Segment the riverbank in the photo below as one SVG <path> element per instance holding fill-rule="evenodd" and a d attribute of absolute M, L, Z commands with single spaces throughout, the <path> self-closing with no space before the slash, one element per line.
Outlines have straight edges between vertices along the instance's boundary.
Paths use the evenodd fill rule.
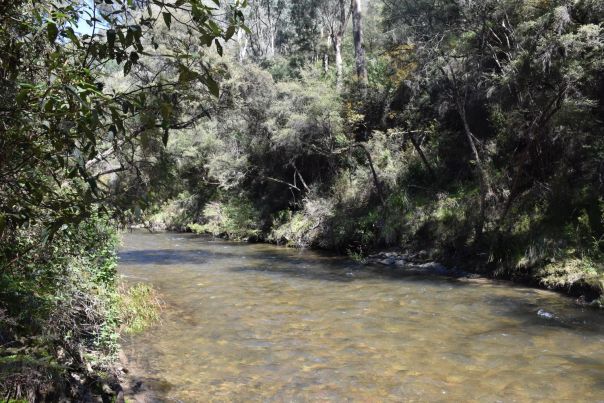
<path fill-rule="evenodd" d="M 579 279 L 569 284 L 564 282 L 556 286 L 552 279 L 546 281 L 542 269 L 534 268 L 523 274 L 506 272 L 498 273 L 485 266 L 481 266 L 479 262 L 475 261 L 476 266 L 466 265 L 456 266 L 453 259 L 449 260 L 449 266 L 425 258 L 425 251 L 420 251 L 416 253 L 406 253 L 399 251 L 381 251 L 361 259 L 362 263 L 381 265 L 401 270 L 422 274 L 434 274 L 473 279 L 482 278 L 489 279 L 506 280 L 518 284 L 527 285 L 537 288 L 556 291 L 576 299 L 576 302 L 582 305 L 604 308 L 604 279 L 595 276 L 591 279 Z M 566 271 L 562 268 L 559 279 L 571 275 L 570 270 Z"/>
<path fill-rule="evenodd" d="M 455 277 L 479 277 L 508 281 L 537 288 L 557 291 L 575 299 L 581 305 L 604 308 L 604 275 L 592 267 L 588 259 L 583 260 L 571 257 L 553 257 L 543 256 L 533 260 L 523 257 L 513 261 L 501 261 L 497 264 L 490 262 L 486 254 L 465 246 L 458 251 L 448 252 L 433 246 L 430 250 L 422 249 L 420 240 L 408 242 L 409 248 L 371 248 L 369 253 L 348 248 L 343 252 L 341 247 L 329 247 L 333 244 L 317 241 L 323 236 L 319 231 L 322 225 L 313 225 L 311 231 L 309 223 L 295 225 L 295 216 L 289 219 L 289 223 L 263 231 L 250 229 L 250 225 L 234 230 L 236 221 L 223 218 L 228 213 L 214 205 L 214 214 L 206 218 L 209 224 L 184 224 L 183 217 L 189 216 L 180 212 L 180 220 L 173 221 L 174 212 L 169 210 L 168 214 L 159 213 L 149 223 L 149 228 L 213 235 L 220 238 L 252 242 L 263 242 L 290 247 L 325 250 L 347 256 L 360 263 L 382 265 L 392 269 L 419 273 L 445 275 Z"/>

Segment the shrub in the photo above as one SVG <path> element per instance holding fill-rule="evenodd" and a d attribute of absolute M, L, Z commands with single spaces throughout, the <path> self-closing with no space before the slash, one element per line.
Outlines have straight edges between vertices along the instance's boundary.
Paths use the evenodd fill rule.
<path fill-rule="evenodd" d="M 117 233 L 107 217 L 98 212 L 77 225 L 63 225 L 55 235 L 51 243 L 46 242 L 47 231 L 35 225 L 19 231 L 10 247 L 20 255 L 18 260 L 6 261 L 7 251 L 2 249 L 3 269 L 0 273 L 0 396 L 9 400 L 22 398 L 32 401 L 51 401 L 63 399 L 81 400 L 84 393 L 97 393 L 106 397 L 107 393 L 101 388 L 104 383 L 111 382 L 112 367 L 118 347 L 119 329 L 136 330 L 157 318 L 157 295 L 146 286 L 132 287 L 121 296 L 117 287 Z"/>
<path fill-rule="evenodd" d="M 202 217 L 203 224 L 193 223 L 189 225 L 189 229 L 197 233 L 208 233 L 217 236 L 223 236 L 230 239 L 237 240 L 250 240 L 257 239 L 261 233 L 260 228 L 260 219 L 259 214 L 253 205 L 249 201 L 244 198 L 233 198 L 226 202 L 211 202 L 207 204 L 203 210 Z"/>

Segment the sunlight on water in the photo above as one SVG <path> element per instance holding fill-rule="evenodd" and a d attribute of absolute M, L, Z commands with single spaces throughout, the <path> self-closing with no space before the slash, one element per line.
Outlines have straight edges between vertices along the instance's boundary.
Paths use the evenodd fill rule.
<path fill-rule="evenodd" d="M 128 282 L 148 281 L 158 288 L 167 304 L 161 325 L 125 342 L 124 350 L 130 361 L 144 372 L 141 376 L 158 400 L 185 401 L 368 401 L 433 400 L 516 401 L 539 400 L 604 401 L 604 313 L 575 306 L 570 299 L 548 292 L 488 282 L 474 282 L 438 277 L 407 276 L 393 269 L 363 267 L 343 259 L 267 245 L 238 244 L 185 235 L 136 233 L 126 235 L 119 268 Z"/>

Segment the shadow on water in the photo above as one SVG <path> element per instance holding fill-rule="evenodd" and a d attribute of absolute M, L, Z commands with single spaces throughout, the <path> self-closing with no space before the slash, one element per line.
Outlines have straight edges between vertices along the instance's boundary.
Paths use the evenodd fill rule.
<path fill-rule="evenodd" d="M 302 262 L 294 263 L 290 260 L 283 258 L 283 262 L 271 261 L 264 265 L 231 267 L 229 271 L 242 273 L 249 272 L 259 272 L 267 274 L 282 275 L 303 279 L 346 283 L 351 282 L 372 280 L 376 279 L 406 282 L 431 283 L 452 286 L 467 286 L 471 284 L 458 278 L 446 276 L 441 274 L 428 272 L 422 273 L 415 271 L 396 268 L 383 268 L 350 264 L 344 266 L 329 264 L 322 264 L 319 268 L 315 262 Z"/>
<path fill-rule="evenodd" d="M 174 249 L 159 249 L 155 250 L 144 249 L 123 251 L 119 255 L 121 265 L 164 265 L 185 264 L 202 265 L 228 259 L 237 260 L 248 259 L 249 264 L 227 269 L 233 272 L 259 272 L 267 274 L 283 275 L 310 280 L 318 280 L 338 282 L 348 282 L 375 279 L 440 283 L 450 285 L 465 286 L 469 284 L 453 276 L 448 276 L 428 271 L 421 272 L 391 267 L 365 266 L 351 262 L 339 257 L 315 255 L 305 256 L 286 252 L 282 254 L 268 254 L 263 251 L 246 251 L 246 254 L 225 252 L 212 250 L 188 249 L 184 250 Z"/>
<path fill-rule="evenodd" d="M 129 265 L 161 265 L 186 264 L 205 264 L 211 261 L 219 259 L 231 259 L 240 258 L 242 255 L 221 252 L 198 250 L 156 249 L 158 250 L 134 250 L 119 252 L 120 264 Z"/>

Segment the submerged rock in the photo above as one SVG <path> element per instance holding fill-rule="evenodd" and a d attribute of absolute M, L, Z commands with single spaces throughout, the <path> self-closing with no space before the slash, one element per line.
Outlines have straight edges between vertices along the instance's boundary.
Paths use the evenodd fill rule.
<path fill-rule="evenodd" d="M 447 272 L 447 268 L 443 265 L 437 262 L 430 262 L 418 265 L 419 268 L 429 271 L 437 273 L 445 273 Z"/>
<path fill-rule="evenodd" d="M 395 265 L 399 267 L 403 267 L 408 265 L 408 262 L 404 259 L 399 259 L 395 261 Z"/>
<path fill-rule="evenodd" d="M 544 310 L 545 309 L 540 309 L 537 311 L 537 315 L 543 318 L 548 319 L 554 319 L 555 317 L 555 315 L 554 314 Z"/>
<path fill-rule="evenodd" d="M 380 264 L 387 265 L 394 265 L 396 261 L 394 258 L 389 258 L 391 257 L 384 259 L 379 261 Z"/>

